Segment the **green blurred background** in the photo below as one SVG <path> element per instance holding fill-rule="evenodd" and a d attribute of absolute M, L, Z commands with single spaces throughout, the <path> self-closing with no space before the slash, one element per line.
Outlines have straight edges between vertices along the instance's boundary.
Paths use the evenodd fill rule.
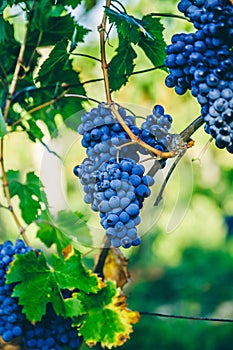
<path fill-rule="evenodd" d="M 142 224 L 139 232 L 143 235 L 141 247 L 121 251 L 130 258 L 129 269 L 132 280 L 123 288 L 128 296 L 129 307 L 139 311 L 158 312 L 170 314 L 233 318 L 233 197 L 232 193 L 233 177 L 232 156 L 223 150 L 216 149 L 212 142 L 201 157 L 199 157 L 209 138 L 202 128 L 193 135 L 195 145 L 182 160 L 166 187 L 163 200 L 156 208 L 153 204 L 168 167 L 158 177 L 151 197 L 142 212 Z M 84 154 L 77 134 L 66 129 L 61 124 L 60 136 L 55 140 L 46 140 L 54 151 L 62 155 L 65 161 L 64 165 L 50 154 L 40 144 L 32 144 L 23 133 L 9 135 L 6 144 L 6 168 L 21 169 L 27 172 L 33 170 L 40 174 L 48 195 L 51 211 L 55 214 L 61 209 L 80 210 L 89 216 L 89 222 L 94 233 L 98 227 L 98 214 L 94 214 L 82 203 L 82 193 L 76 180 L 72 174 L 72 168 L 83 160 Z M 201 348 L 206 350 L 233 349 L 233 324 L 168 319 L 142 315 L 130 340 L 123 346 L 122 350 L 144 349 L 149 350 L 163 350 L 174 349 L 197 350 Z M 113 96 L 115 101 L 145 115 L 158 103 L 164 105 L 166 111 L 174 117 L 174 130 L 178 132 L 185 128 L 199 113 L 200 108 L 191 95 L 177 96 L 173 90 L 165 87 L 164 80 L 166 73 L 160 70 L 130 77 L 128 84 Z M 99 56 L 96 26 L 100 21 L 103 1 L 98 1 L 96 6 L 88 13 L 81 11 L 78 15 L 83 23 L 94 31 L 88 35 L 88 41 L 78 48 L 78 52 Z M 178 13 L 176 7 L 177 1 L 162 0 L 158 1 L 141 0 L 133 1 L 122 1 L 129 13 L 138 16 L 151 12 L 161 12 Z M 74 65 L 80 72 L 83 80 L 101 77 L 101 70 L 97 63 L 87 59 L 74 57 Z M 173 33 L 184 31 L 189 32 L 194 29 L 188 22 L 178 19 L 164 18 L 163 22 L 166 29 L 164 34 L 168 44 Z M 7 238 L 15 239 L 17 230 L 9 214 L 0 209 L 0 229 L 1 241 Z M 88 96 L 101 100 L 105 98 L 102 82 L 86 86 Z M 137 70 L 150 68 L 151 64 L 138 49 Z M 87 265 L 93 267 L 93 257 L 98 251 L 98 238 L 95 248 L 86 258 Z M 29 227 L 29 235 L 35 246 L 42 244 L 35 238 L 36 226 Z M 107 49 L 109 57 L 114 54 L 114 45 L 116 41 L 113 36 Z M 19 18 L 16 25 L 19 29 L 19 39 L 23 20 Z M 93 105 L 86 103 L 86 108 L 90 109 Z M 82 349 L 88 348 L 83 344 Z"/>

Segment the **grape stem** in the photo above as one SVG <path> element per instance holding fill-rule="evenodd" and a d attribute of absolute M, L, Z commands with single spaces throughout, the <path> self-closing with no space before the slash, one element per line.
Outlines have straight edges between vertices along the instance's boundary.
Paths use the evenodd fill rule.
<path fill-rule="evenodd" d="M 108 72 L 108 65 L 106 57 L 105 42 L 106 25 L 107 17 L 105 12 L 104 12 L 101 24 L 98 27 L 98 29 L 100 37 L 100 47 L 101 59 L 102 65 L 101 65 L 103 73 L 104 79 L 105 90 L 106 98 L 107 103 L 111 103 L 112 101 L 110 89 L 109 79 Z M 111 0 L 107 0 L 106 3 L 105 7 L 107 8 L 110 7 L 111 3 Z"/>
<path fill-rule="evenodd" d="M 157 206 L 162 199 L 162 196 L 166 186 L 171 176 L 177 165 L 187 151 L 187 148 L 182 150 L 181 151 L 170 168 L 162 185 L 155 201 L 154 206 Z M 199 128 L 203 125 L 204 121 L 203 117 L 199 116 L 192 122 L 180 133 L 181 139 L 182 141 L 187 143 L 187 147 L 188 147 L 188 139 L 189 141 L 191 135 Z"/>
<path fill-rule="evenodd" d="M 187 149 L 184 149 L 177 157 L 170 168 L 162 185 L 155 201 L 154 206 L 157 206 L 160 202 L 162 200 L 162 196 L 166 186 L 171 176 L 177 165 L 186 152 Z"/>
<path fill-rule="evenodd" d="M 181 136 L 182 141 L 187 142 L 188 140 L 194 132 L 198 129 L 204 124 L 204 120 L 202 116 L 199 116 L 193 121 L 180 133 L 180 138 Z"/>
<path fill-rule="evenodd" d="M 27 111 L 26 112 L 27 114 L 31 114 L 48 106 L 50 106 L 54 104 L 59 100 L 66 94 L 68 90 L 65 90 L 61 95 L 57 96 L 57 97 L 45 102 L 44 103 L 34 107 Z M 23 117 L 15 121 L 12 125 L 13 126 L 20 124 L 24 118 Z"/>
<path fill-rule="evenodd" d="M 125 123 L 123 119 L 118 111 L 115 107 L 115 103 L 111 103 L 110 108 L 113 114 L 118 121 L 119 123 L 132 141 L 133 142 L 138 144 L 157 156 L 161 158 L 171 158 L 177 155 L 176 154 L 175 152 L 163 152 L 156 149 L 142 141 L 139 137 L 135 135 Z"/>

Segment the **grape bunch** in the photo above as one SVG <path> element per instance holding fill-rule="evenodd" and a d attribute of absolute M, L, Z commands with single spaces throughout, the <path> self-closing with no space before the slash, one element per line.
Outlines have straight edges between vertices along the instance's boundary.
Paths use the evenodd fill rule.
<path fill-rule="evenodd" d="M 46 314 L 41 321 L 34 324 L 30 323 L 22 312 L 22 307 L 18 303 L 18 298 L 12 297 L 12 294 L 15 284 L 6 284 L 6 274 L 10 264 L 14 259 L 16 254 L 25 254 L 33 249 L 24 245 L 26 244 L 21 240 L 17 240 L 14 246 L 11 241 L 6 241 L 0 245 L 0 335 L 5 342 L 9 342 L 17 337 L 21 337 L 23 346 L 24 349 L 43 350 L 62 350 L 65 346 L 71 349 L 78 349 L 81 343 L 81 339 L 77 334 L 77 330 L 71 326 L 72 321 L 56 315 L 53 310 L 49 306 Z"/>
<path fill-rule="evenodd" d="M 85 202 L 91 204 L 94 211 L 100 211 L 101 224 L 106 231 L 106 235 L 111 238 L 111 244 L 115 247 L 123 246 L 124 248 L 128 248 L 132 245 L 138 245 L 140 240 L 137 234 L 136 226 L 140 223 L 139 213 L 143 205 L 144 198 L 148 197 L 150 193 L 149 187 L 155 182 L 152 177 L 144 175 L 145 169 L 142 165 L 136 164 L 134 160 L 123 158 L 118 163 L 115 158 L 103 163 L 95 174 L 95 181 L 88 185 L 84 186 L 84 190 L 86 194 L 84 198 Z M 76 167 L 73 171 L 77 174 Z"/>
<path fill-rule="evenodd" d="M 12 298 L 11 296 L 14 286 L 15 285 L 10 284 L 6 284 L 6 274 L 10 264 L 14 259 L 14 254 L 25 254 L 33 248 L 26 247 L 22 240 L 17 240 L 15 247 L 11 241 L 6 241 L 0 245 L 0 334 L 3 340 L 7 342 L 10 341 L 14 338 L 22 335 L 22 331 L 23 327 L 24 317 L 22 313 L 22 308 L 18 304 L 17 298 Z"/>
<path fill-rule="evenodd" d="M 92 211 L 98 211 L 100 216 L 100 222 L 111 242 L 114 247 L 121 247 L 128 248 L 139 244 L 140 242 L 136 227 L 140 222 L 140 211 L 143 206 L 144 199 L 149 196 L 151 192 L 149 188 L 155 182 L 151 176 L 145 174 L 145 167 L 138 163 L 141 154 L 145 155 L 149 154 L 148 150 L 134 143 L 131 143 L 128 135 L 114 117 L 110 109 L 103 104 L 99 104 L 98 108 L 94 108 L 81 117 L 82 122 L 77 131 L 82 135 L 82 144 L 86 149 L 87 158 L 84 159 L 82 163 L 74 168 L 74 174 L 79 178 L 85 193 L 84 198 L 84 202 L 91 205 Z M 125 123 L 136 136 L 149 145 L 157 150 L 164 151 L 168 150 L 171 146 L 174 135 L 169 133 L 172 121 L 172 116 L 164 113 L 164 109 L 161 105 L 156 105 L 153 110 L 153 114 L 148 116 L 143 124 L 139 128 L 136 124 L 135 116 L 129 115 L 121 106 L 118 110 Z"/>
<path fill-rule="evenodd" d="M 181 0 L 178 5 L 179 11 L 184 13 L 191 21 L 194 25 L 195 28 L 199 29 L 204 27 L 208 24 L 210 24 L 209 28 L 211 28 L 214 35 L 218 34 L 223 40 L 232 38 L 233 34 L 232 23 L 232 13 L 233 15 L 232 6 L 229 0 Z M 223 38 L 224 34 L 228 35 L 228 38 Z"/>
<path fill-rule="evenodd" d="M 77 336 L 77 331 L 72 325 L 71 319 L 64 319 L 63 317 L 55 315 L 54 311 L 49 307 L 45 316 L 43 316 L 42 320 L 34 325 L 27 321 L 24 322 L 23 336 L 22 337 L 23 343 L 26 349 L 41 350 L 63 350 L 64 348 L 73 349 L 78 349 L 81 344 L 81 338 Z"/>
<path fill-rule="evenodd" d="M 222 148 L 226 147 L 229 152 L 233 154 L 233 53 L 232 49 L 233 31 L 233 7 L 228 0 L 181 0 L 177 8 L 186 15 L 194 24 L 197 29 L 195 33 L 187 34 L 183 33 L 173 35 L 171 44 L 166 47 L 166 53 L 165 64 L 169 69 L 169 74 L 166 78 L 165 82 L 168 87 L 174 87 L 177 94 L 184 94 L 187 90 L 191 90 L 192 95 L 196 97 L 201 107 L 202 116 L 206 124 L 205 131 L 215 138 L 216 147 Z"/>

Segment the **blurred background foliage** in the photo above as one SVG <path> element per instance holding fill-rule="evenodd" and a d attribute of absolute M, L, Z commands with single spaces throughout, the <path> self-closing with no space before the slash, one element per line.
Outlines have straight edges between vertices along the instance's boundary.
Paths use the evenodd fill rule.
<path fill-rule="evenodd" d="M 232 193 L 233 179 L 232 155 L 223 150 L 216 149 L 214 144 L 210 144 L 203 155 L 200 156 L 209 139 L 202 128 L 194 134 L 195 145 L 182 160 L 167 185 L 162 202 L 155 208 L 153 204 L 169 165 L 156 180 L 155 188 L 142 213 L 142 223 L 140 231 L 143 236 L 141 247 L 122 251 L 130 259 L 129 268 L 131 280 L 124 289 L 128 296 L 129 307 L 135 310 L 185 315 L 233 318 L 233 197 Z M 28 171 L 36 169 L 41 178 L 47 192 L 51 210 L 55 214 L 61 209 L 79 210 L 88 216 L 91 230 L 95 234 L 101 231 L 98 225 L 98 214 L 94 214 L 82 201 L 82 192 L 72 173 L 73 167 L 81 162 L 85 153 L 81 148 L 80 139 L 77 134 L 61 125 L 58 138 L 51 140 L 47 133 L 45 143 L 64 158 L 64 164 L 38 143 L 31 143 L 24 133 L 7 135 L 6 150 L 6 167 Z M 144 349 L 157 350 L 180 349 L 196 350 L 202 348 L 206 350 L 232 349 L 233 335 L 233 324 L 228 324 L 168 319 L 149 316 L 141 316 L 141 320 L 135 327 L 135 331 L 122 350 Z M 199 106 L 191 95 L 177 96 L 173 90 L 165 87 L 164 80 L 166 73 L 162 71 L 153 71 L 148 73 L 132 76 L 127 85 L 113 95 L 114 100 L 140 114 L 147 115 L 156 103 L 164 105 L 166 111 L 174 117 L 174 129 L 178 132 L 185 128 L 199 114 Z M 85 0 L 86 8 L 82 7 L 76 15 L 85 26 L 93 30 L 87 36 L 85 43 L 78 45 L 77 52 L 99 57 L 98 34 L 96 28 L 100 21 L 104 1 Z M 126 0 L 122 2 L 129 13 L 138 16 L 151 12 L 179 13 L 176 8 L 177 1 L 165 0 L 158 1 L 140 0 Z M 73 64 L 80 73 L 82 81 L 102 77 L 101 68 L 97 62 L 81 57 L 74 57 Z M 189 23 L 179 19 L 163 18 L 165 29 L 164 34 L 167 44 L 174 33 L 194 30 Z M 1 241 L 16 237 L 16 228 L 9 213 L 0 209 L 0 229 Z M 102 101 L 105 97 L 103 83 L 86 84 L 87 95 Z M 150 63 L 138 49 L 137 70 L 151 68 Z M 102 238 L 101 234 L 96 238 L 96 248 L 85 257 L 88 266 L 93 267 L 93 256 L 98 253 L 98 244 Z M 116 40 L 113 34 L 107 47 L 108 58 L 114 54 Z M 34 244 L 40 244 L 35 235 L 36 228 L 32 225 L 29 229 L 29 235 Z M 15 17 L 19 38 L 24 22 L 23 18 Z M 87 110 L 95 104 L 85 103 Z M 89 252 L 90 246 L 84 249 Z M 83 344 L 82 349 L 88 348 Z"/>

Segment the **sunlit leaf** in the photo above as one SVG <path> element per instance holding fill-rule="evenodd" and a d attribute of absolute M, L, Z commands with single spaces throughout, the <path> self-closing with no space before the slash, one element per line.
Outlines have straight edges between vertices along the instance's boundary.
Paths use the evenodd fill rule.
<path fill-rule="evenodd" d="M 19 171 L 10 170 L 7 172 L 7 176 L 9 187 L 11 197 L 18 196 L 20 202 L 19 206 L 21 210 L 22 217 L 27 224 L 30 224 L 37 217 L 43 203 L 45 200 L 47 204 L 47 201 L 44 193 L 42 190 L 42 185 L 40 180 L 37 175 L 32 172 L 27 173 L 26 177 L 25 182 L 22 182 Z"/>
<path fill-rule="evenodd" d="M 87 220 L 81 213 L 75 212 L 77 213 L 72 212 L 62 211 L 59 212 L 57 218 L 55 219 L 45 210 L 36 222 L 39 228 L 37 236 L 47 247 L 51 247 L 52 244 L 55 244 L 57 248 L 57 251 L 61 254 L 64 248 L 66 247 L 74 240 L 82 244 L 91 245 L 91 239 L 89 229 L 87 225 Z"/>
<path fill-rule="evenodd" d="M 17 255 L 8 272 L 7 277 L 7 283 L 16 283 L 12 296 L 19 298 L 18 304 L 23 306 L 23 311 L 26 315 L 27 319 L 31 321 L 40 321 L 42 317 L 46 312 L 47 303 L 51 303 L 57 315 L 61 315 L 67 317 L 75 314 L 77 316 L 83 312 L 81 300 L 65 300 L 62 296 L 62 289 L 73 289 L 78 288 L 86 293 L 96 293 L 100 288 L 100 282 L 96 275 L 90 271 L 85 269 L 82 263 L 80 253 L 76 251 L 74 255 L 65 260 L 53 256 L 53 262 L 52 266 L 49 265 L 44 254 L 31 251 L 26 254 Z M 34 293 L 31 291 L 37 291 Z"/>
<path fill-rule="evenodd" d="M 82 293 L 78 293 L 76 297 L 82 302 L 85 311 L 83 314 L 74 325 L 78 326 L 79 334 L 83 336 L 86 343 L 90 346 L 100 343 L 102 347 L 106 347 L 110 349 L 121 345 L 129 338 L 130 334 L 133 330 L 132 324 L 138 323 L 139 317 L 139 313 L 128 309 L 126 303 L 126 296 L 120 293 L 113 282 L 108 282 L 106 286 L 100 290 L 97 294 L 86 295 Z"/>

